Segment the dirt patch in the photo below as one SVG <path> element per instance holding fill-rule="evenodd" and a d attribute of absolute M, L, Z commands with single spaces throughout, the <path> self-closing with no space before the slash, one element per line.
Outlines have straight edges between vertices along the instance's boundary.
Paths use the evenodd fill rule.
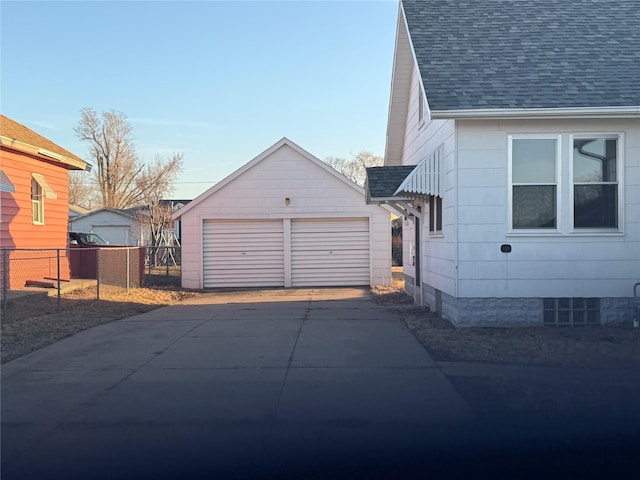
<path fill-rule="evenodd" d="M 88 328 L 148 311 L 198 296 L 196 292 L 168 289 L 133 289 L 128 292 L 117 288 L 101 287 L 100 293 L 101 301 L 96 300 L 97 295 L 95 287 L 92 287 L 63 294 L 59 306 L 57 298 L 44 295 L 34 295 L 12 299 L 8 304 L 6 313 L 3 317 L 0 327 L 1 363 L 7 362 Z"/>
<path fill-rule="evenodd" d="M 373 287 L 372 291 L 375 301 L 395 309 L 403 322 L 437 361 L 452 361 L 549 366 L 586 367 L 618 367 L 627 368 L 640 365 L 640 329 L 635 329 L 628 325 L 563 328 L 543 327 L 522 327 L 506 328 L 486 327 L 476 328 L 470 327 L 458 328 L 427 309 L 408 306 L 414 303 L 404 292 L 404 281 L 396 277 L 390 287 Z"/>
<path fill-rule="evenodd" d="M 401 311 L 400 315 L 403 322 L 430 353 L 435 360 L 547 366 L 628 368 L 634 365 L 640 365 L 640 330 L 634 329 L 629 325 L 564 328 L 541 327 L 489 328 L 455 328 L 451 323 L 424 309 L 415 309 L 411 311 Z"/>

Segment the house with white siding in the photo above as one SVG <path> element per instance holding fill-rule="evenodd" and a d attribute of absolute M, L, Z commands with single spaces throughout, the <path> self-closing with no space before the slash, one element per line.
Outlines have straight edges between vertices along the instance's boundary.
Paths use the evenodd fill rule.
<path fill-rule="evenodd" d="M 368 169 L 367 202 L 392 206 L 404 216 L 404 272 L 407 292 L 419 303 L 430 307 L 458 325 L 546 324 L 551 325 L 581 325 L 627 321 L 633 316 L 633 286 L 640 281 L 640 33 L 640 11 L 637 0 L 612 3 L 602 0 L 562 2 L 547 0 L 506 2 L 499 0 L 448 2 L 429 0 L 402 0 L 399 7 L 384 167 Z"/>
<path fill-rule="evenodd" d="M 376 205 L 366 205 L 362 188 L 287 138 L 283 138 L 220 182 L 174 213 L 173 219 L 182 221 L 182 287 L 196 289 L 238 287 L 291 287 L 387 285 L 391 283 L 391 211 Z"/>

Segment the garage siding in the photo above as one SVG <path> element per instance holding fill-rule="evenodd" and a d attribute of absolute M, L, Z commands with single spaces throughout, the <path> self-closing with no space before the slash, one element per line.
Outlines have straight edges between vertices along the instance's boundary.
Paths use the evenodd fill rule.
<path fill-rule="evenodd" d="M 282 220 L 258 220 L 242 221 L 220 220 L 205 220 L 203 226 L 203 248 L 204 288 L 239 287 L 283 287 L 285 278 L 284 269 L 284 232 Z"/>

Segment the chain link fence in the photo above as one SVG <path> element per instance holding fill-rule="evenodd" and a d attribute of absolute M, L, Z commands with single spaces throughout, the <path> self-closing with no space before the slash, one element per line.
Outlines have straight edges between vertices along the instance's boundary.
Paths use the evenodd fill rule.
<path fill-rule="evenodd" d="M 158 246 L 156 247 L 147 247 L 146 252 L 146 270 L 145 281 L 148 286 L 170 287 L 168 286 L 181 287 L 181 247 L 177 246 Z"/>
<path fill-rule="evenodd" d="M 18 310 L 31 309 L 34 315 L 43 314 L 60 309 L 62 295 L 68 292 L 81 290 L 86 298 L 92 297 L 98 302 L 106 290 L 120 289 L 124 291 L 145 286 L 145 280 L 147 255 L 145 247 L 73 247 L 65 249 L 0 249 L 0 288 L 1 310 L 3 318 Z"/>

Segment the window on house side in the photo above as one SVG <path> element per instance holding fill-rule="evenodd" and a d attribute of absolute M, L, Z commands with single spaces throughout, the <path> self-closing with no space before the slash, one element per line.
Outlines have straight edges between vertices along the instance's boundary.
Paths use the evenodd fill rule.
<path fill-rule="evenodd" d="M 573 152 L 574 228 L 618 228 L 618 190 L 617 167 L 617 139 L 595 138 L 575 138 L 573 142 Z"/>
<path fill-rule="evenodd" d="M 422 124 L 424 120 L 424 111 L 425 109 L 423 92 L 419 85 L 418 87 L 419 93 L 418 104 L 419 112 L 418 110 L 419 124 Z"/>
<path fill-rule="evenodd" d="M 442 233 L 442 201 L 441 197 L 433 195 L 429 197 L 429 230 L 430 234 Z"/>
<path fill-rule="evenodd" d="M 558 196 L 557 173 L 557 139 L 550 139 L 512 139 L 511 148 L 512 214 L 512 228 L 517 229 L 557 229 L 557 200 Z"/>
<path fill-rule="evenodd" d="M 44 224 L 44 195 L 43 190 L 41 186 L 36 180 L 32 178 L 31 183 L 32 216 L 32 220 L 34 224 Z"/>

